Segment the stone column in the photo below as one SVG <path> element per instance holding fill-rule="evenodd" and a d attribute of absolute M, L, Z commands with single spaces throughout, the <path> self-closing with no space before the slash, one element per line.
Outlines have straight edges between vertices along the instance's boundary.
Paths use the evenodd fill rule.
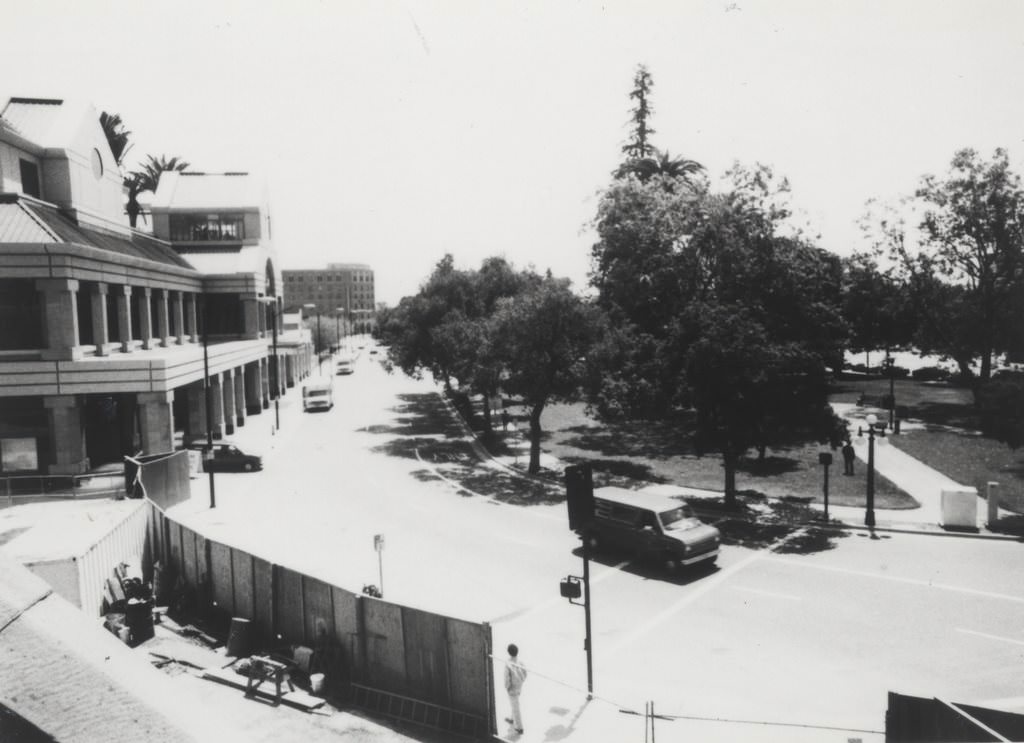
<path fill-rule="evenodd" d="M 160 346 L 167 347 L 171 345 L 169 323 L 168 290 L 164 289 L 156 289 L 157 305 L 157 326 L 155 334 Z"/>
<path fill-rule="evenodd" d="M 155 393 L 137 393 L 137 399 L 139 420 L 143 450 L 147 455 L 172 451 L 174 447 L 173 414 L 173 392 L 157 392 Z"/>
<path fill-rule="evenodd" d="M 260 413 L 263 408 L 263 375 L 262 362 L 258 361 L 245 365 L 246 379 L 245 383 L 246 403 L 246 411 L 248 415 L 254 415 Z"/>
<path fill-rule="evenodd" d="M 97 282 L 90 297 L 91 321 L 95 346 L 97 356 L 103 356 L 108 354 L 107 345 L 109 341 L 107 317 L 107 297 L 109 286 L 103 282 Z"/>
<path fill-rule="evenodd" d="M 221 406 L 223 411 L 225 435 L 231 435 L 235 432 L 234 379 L 233 369 L 225 370 L 221 375 L 222 382 L 221 389 L 222 395 Z"/>
<path fill-rule="evenodd" d="M 243 332 L 243 338 L 249 340 L 257 339 L 261 337 L 261 326 L 260 317 L 262 313 L 262 307 L 257 296 L 253 296 L 242 296 L 244 325 Z"/>
<path fill-rule="evenodd" d="M 205 438 L 206 426 L 206 420 L 205 413 L 206 409 L 205 400 L 206 391 L 201 380 L 187 386 L 188 404 L 188 422 L 187 429 L 191 438 Z"/>
<path fill-rule="evenodd" d="M 262 369 L 262 385 L 263 389 L 262 400 L 262 407 L 265 409 L 269 408 L 271 396 L 270 373 L 270 357 L 266 357 L 260 360 L 260 364 Z"/>
<path fill-rule="evenodd" d="M 176 339 L 175 344 L 182 345 L 187 341 L 184 323 L 184 294 L 180 291 L 175 291 L 172 295 L 172 299 L 171 304 L 174 315 L 174 323 Z"/>
<path fill-rule="evenodd" d="M 196 306 L 197 302 L 195 293 L 190 293 L 186 295 L 186 331 L 190 342 L 195 343 L 199 342 L 197 318 L 197 310 Z"/>
<path fill-rule="evenodd" d="M 131 352 L 133 349 L 132 343 L 133 339 L 133 330 L 131 320 L 131 304 L 132 288 L 129 286 L 123 286 L 116 294 L 119 340 L 121 344 L 121 348 L 122 352 Z"/>
<path fill-rule="evenodd" d="M 245 426 L 246 410 L 246 391 L 247 381 L 246 366 L 235 368 L 234 377 L 235 407 L 236 426 Z"/>
<path fill-rule="evenodd" d="M 224 408 L 223 402 L 224 398 L 222 389 L 221 376 L 218 372 L 210 375 L 212 409 L 211 410 L 211 427 L 214 439 L 220 439 L 224 437 L 225 433 Z"/>
<path fill-rule="evenodd" d="M 294 387 L 296 383 L 294 357 L 290 354 L 283 356 L 283 362 L 285 370 L 285 379 L 287 387 Z"/>
<path fill-rule="evenodd" d="M 139 318 L 140 326 L 139 330 L 143 349 L 149 350 L 155 347 L 156 343 L 154 339 L 153 331 L 151 297 L 152 297 L 152 288 L 146 287 L 140 290 L 141 294 L 139 300 Z"/>
<path fill-rule="evenodd" d="M 89 468 L 89 461 L 86 452 L 86 443 L 84 421 L 84 412 L 80 405 L 77 397 L 73 395 L 59 395 L 55 396 L 43 396 L 44 406 L 47 411 L 51 446 L 51 462 L 48 467 L 48 473 L 55 475 L 71 475 L 85 473 Z"/>
<path fill-rule="evenodd" d="M 36 289 L 43 294 L 43 309 L 46 337 L 46 346 L 42 357 L 47 360 L 75 360 L 83 356 L 79 338 L 79 323 L 77 301 L 78 281 L 73 279 L 40 279 L 35 282 Z"/>

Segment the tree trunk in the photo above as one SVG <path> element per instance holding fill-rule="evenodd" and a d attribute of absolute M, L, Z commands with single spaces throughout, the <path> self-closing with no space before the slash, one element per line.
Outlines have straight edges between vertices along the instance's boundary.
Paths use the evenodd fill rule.
<path fill-rule="evenodd" d="M 541 427 L 540 419 L 544 406 L 542 403 L 531 408 L 529 419 L 530 457 L 528 469 L 528 473 L 532 475 L 539 473 L 540 469 L 540 451 Z"/>
<path fill-rule="evenodd" d="M 723 451 L 723 466 L 725 473 L 725 505 L 731 508 L 736 506 L 736 472 L 738 464 L 738 457 L 731 445 L 727 445 Z"/>
<path fill-rule="evenodd" d="M 493 429 L 492 430 L 491 399 L 490 394 L 486 393 L 482 393 L 484 425 L 484 432 L 491 433 Z"/>

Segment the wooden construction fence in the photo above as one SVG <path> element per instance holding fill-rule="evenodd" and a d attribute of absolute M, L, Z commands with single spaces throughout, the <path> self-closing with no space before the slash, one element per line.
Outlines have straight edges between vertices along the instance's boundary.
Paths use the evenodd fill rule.
<path fill-rule="evenodd" d="M 365 596 L 272 563 L 231 546 L 215 542 L 169 518 L 160 508 L 151 503 L 148 540 L 151 554 L 194 595 L 200 608 L 212 608 L 222 616 L 248 619 L 254 634 L 253 640 L 263 646 L 304 645 L 316 651 L 332 693 L 347 694 L 350 684 L 452 711 L 462 730 L 489 736 L 496 731 L 491 653 L 492 638 L 490 625 L 456 619 Z"/>

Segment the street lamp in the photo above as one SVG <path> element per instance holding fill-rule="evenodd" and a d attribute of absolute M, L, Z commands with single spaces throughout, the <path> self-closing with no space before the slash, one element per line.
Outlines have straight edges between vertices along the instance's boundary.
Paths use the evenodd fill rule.
<path fill-rule="evenodd" d="M 883 362 L 883 367 L 889 378 L 890 385 L 890 389 L 888 401 L 889 415 L 889 429 L 895 433 L 895 417 L 894 412 L 895 408 L 894 387 L 894 360 L 889 354 L 888 349 L 886 350 L 887 355 Z"/>
<path fill-rule="evenodd" d="M 209 357 L 208 348 L 209 334 L 208 313 L 207 309 L 208 303 L 207 296 L 204 291 L 202 295 L 203 350 L 204 372 L 203 380 L 207 447 L 203 453 L 202 460 L 204 464 L 213 457 L 212 416 L 212 388 L 209 377 Z M 216 507 L 215 484 L 214 472 L 212 466 L 208 468 L 210 505 L 211 509 Z"/>
<path fill-rule="evenodd" d="M 317 332 L 314 344 L 314 348 L 318 358 L 318 370 L 322 375 L 322 363 L 321 320 L 321 316 L 317 305 L 312 303 L 303 304 L 303 308 L 308 309 L 317 309 Z"/>
<path fill-rule="evenodd" d="M 270 368 L 272 373 L 271 380 L 275 411 L 275 431 L 280 429 L 279 403 L 280 391 L 280 377 L 278 347 L 278 310 L 277 297 L 273 296 L 268 298 L 271 304 L 272 339 L 273 361 Z"/>
<path fill-rule="evenodd" d="M 874 414 L 870 414 L 866 417 L 868 441 L 867 490 L 865 525 L 871 528 L 875 527 L 874 499 L 875 477 L 874 462 L 875 435 L 885 437 L 884 424 L 876 428 L 878 423 L 877 418 Z M 858 427 L 858 437 L 863 436 L 863 430 Z"/>

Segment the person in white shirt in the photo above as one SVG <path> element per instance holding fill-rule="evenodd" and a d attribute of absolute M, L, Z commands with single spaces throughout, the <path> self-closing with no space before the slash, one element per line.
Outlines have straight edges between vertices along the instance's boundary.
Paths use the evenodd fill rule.
<path fill-rule="evenodd" d="M 527 671 L 520 663 L 518 659 L 518 647 L 514 644 L 510 644 L 507 649 L 509 657 L 504 667 L 504 684 L 509 697 L 512 717 L 505 719 L 519 734 L 523 734 L 523 725 L 520 707 L 520 696 L 523 684 L 527 676 Z"/>

